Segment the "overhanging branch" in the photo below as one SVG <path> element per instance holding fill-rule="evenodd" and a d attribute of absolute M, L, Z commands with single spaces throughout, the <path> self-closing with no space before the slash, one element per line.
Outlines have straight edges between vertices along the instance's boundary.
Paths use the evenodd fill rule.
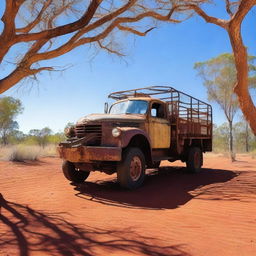
<path fill-rule="evenodd" d="M 37 61 L 46 60 L 57 57 L 66 53 L 81 45 L 94 42 L 99 41 L 103 39 L 109 35 L 116 27 L 120 25 L 123 30 L 129 31 L 129 32 L 142 35 L 148 32 L 154 28 L 152 28 L 147 31 L 143 33 L 131 28 L 122 25 L 120 24 L 127 23 L 131 23 L 139 21 L 147 17 L 150 17 L 158 20 L 165 21 L 173 22 L 173 19 L 169 18 L 169 13 L 165 16 L 161 15 L 152 11 L 150 11 L 145 13 L 137 15 L 138 16 L 132 17 L 120 17 L 115 19 L 104 31 L 97 35 L 92 37 L 85 37 L 78 40 L 76 40 L 77 38 L 81 36 L 81 31 L 80 31 L 76 34 L 66 43 L 58 48 L 54 49 L 54 50 L 42 53 L 34 54 L 36 55 L 31 56 L 30 60 L 29 60 L 31 64 L 37 62 Z M 85 28 L 85 29 L 82 30 L 83 32 L 89 30 Z M 175 19 L 174 22 L 178 22 Z"/>
<path fill-rule="evenodd" d="M 211 16 L 210 16 L 201 8 L 197 5 L 193 4 L 185 4 L 183 5 L 177 5 L 176 10 L 179 11 L 186 11 L 193 10 L 208 23 L 212 23 L 219 26 L 225 28 L 223 29 L 227 29 L 228 25 L 228 21 Z"/>
<path fill-rule="evenodd" d="M 90 22 L 94 15 L 102 0 L 92 0 L 89 6 L 83 16 L 78 20 L 74 22 L 54 28 L 49 30 L 45 30 L 40 32 L 34 33 L 24 34 L 20 34 L 16 36 L 16 42 L 26 42 L 35 40 L 46 39 L 51 39 L 51 38 L 63 35 L 74 32 L 82 28 L 87 25 Z"/>
<path fill-rule="evenodd" d="M 16 32 L 21 33 L 27 33 L 33 29 L 34 27 L 40 23 L 42 16 L 46 10 L 50 5 L 52 2 L 52 0 L 47 0 L 38 14 L 34 21 L 30 23 L 26 26 L 22 28 L 18 28 L 17 27 Z"/>
<path fill-rule="evenodd" d="M 112 54 L 114 54 L 121 57 L 122 57 L 126 56 L 120 52 L 116 50 L 114 50 L 107 45 L 103 45 L 100 41 L 97 41 L 98 44 L 100 48 L 101 48 Z"/>
<path fill-rule="evenodd" d="M 156 28 L 157 27 L 152 27 L 148 29 L 144 32 L 139 31 L 131 27 L 125 26 L 119 24 L 118 26 L 117 24 L 117 28 L 122 31 L 126 31 L 139 36 L 146 36 L 147 33 Z"/>

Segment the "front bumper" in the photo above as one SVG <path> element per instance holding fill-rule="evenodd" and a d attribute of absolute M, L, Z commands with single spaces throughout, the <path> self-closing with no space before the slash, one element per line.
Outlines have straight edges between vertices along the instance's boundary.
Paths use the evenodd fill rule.
<path fill-rule="evenodd" d="M 77 163 L 80 162 L 88 163 L 98 161 L 121 161 L 121 157 L 122 149 L 119 147 L 105 147 L 87 146 L 67 147 L 59 145 L 57 148 L 58 153 L 60 157 L 71 162 Z"/>

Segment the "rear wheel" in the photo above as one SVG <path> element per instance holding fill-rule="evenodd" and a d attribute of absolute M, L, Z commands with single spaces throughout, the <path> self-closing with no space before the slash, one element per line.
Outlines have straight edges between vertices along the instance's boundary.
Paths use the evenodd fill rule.
<path fill-rule="evenodd" d="M 117 178 L 119 183 L 122 187 L 130 189 L 134 189 L 138 187 L 143 183 L 145 176 L 145 159 L 144 155 L 140 149 L 138 148 L 130 148 L 126 149 L 123 155 L 123 160 L 118 164 L 117 169 Z"/>
<path fill-rule="evenodd" d="M 62 169 L 64 174 L 65 178 L 71 181 L 78 183 L 84 182 L 88 177 L 90 173 L 91 172 L 84 171 L 77 169 L 73 163 L 68 161 L 63 161 Z"/>
<path fill-rule="evenodd" d="M 194 173 L 200 172 L 203 161 L 203 157 L 201 149 L 197 147 L 193 147 L 189 149 L 188 155 L 186 163 L 187 168 L 189 172 Z"/>

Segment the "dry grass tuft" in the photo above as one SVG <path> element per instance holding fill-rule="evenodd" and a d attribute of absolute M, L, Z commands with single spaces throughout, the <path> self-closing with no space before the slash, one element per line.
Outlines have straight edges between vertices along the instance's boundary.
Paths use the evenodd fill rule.
<path fill-rule="evenodd" d="M 252 158 L 252 159 L 256 159 L 256 150 L 252 150 L 254 151 L 250 152 L 250 154 Z"/>
<path fill-rule="evenodd" d="M 3 161 L 20 161 L 20 162 L 28 160 L 33 161 L 35 161 L 42 157 L 51 157 L 56 156 L 56 149 L 55 145 L 50 145 L 44 148 L 37 146 L 20 145 L 16 145 L 14 146 L 8 146 L 0 147 L 0 160 Z"/>

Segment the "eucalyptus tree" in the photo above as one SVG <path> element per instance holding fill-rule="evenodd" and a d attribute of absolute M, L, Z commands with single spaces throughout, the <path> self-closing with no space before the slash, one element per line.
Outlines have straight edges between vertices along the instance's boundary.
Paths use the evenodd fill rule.
<path fill-rule="evenodd" d="M 234 148 L 233 143 L 233 121 L 236 114 L 239 108 L 239 103 L 236 95 L 233 90 L 234 86 L 237 82 L 235 63 L 234 56 L 228 53 L 223 54 L 204 62 L 200 62 L 196 63 L 194 67 L 198 72 L 199 76 L 203 79 L 203 83 L 207 90 L 208 98 L 211 101 L 216 102 L 220 106 L 224 113 L 229 125 L 229 147 L 231 159 L 235 160 Z M 250 73 L 251 75 L 249 80 L 250 81 L 250 87 L 255 86 L 255 82 L 254 77 L 256 70 L 255 66 L 253 64 L 255 60 L 255 57 L 249 55 L 249 66 L 251 71 Z"/>
<path fill-rule="evenodd" d="M 44 71 L 53 71 L 54 67 L 49 60 L 56 58 L 65 54 L 80 46 L 94 46 L 113 54 L 122 55 L 118 47 L 118 39 L 120 32 L 125 33 L 130 33 L 140 36 L 144 36 L 156 26 L 151 20 L 158 20 L 176 23 L 181 21 L 174 18 L 174 8 L 176 0 L 165 1 L 159 0 L 65 0 L 5 0 L 5 9 L 1 18 L 2 24 L 2 31 L 0 31 L 0 69 L 2 65 L 6 70 L 0 80 L 0 93 L 4 92 L 22 80 L 29 77 L 36 78 L 36 75 Z M 147 23 L 142 20 L 146 18 L 152 18 Z"/>
<path fill-rule="evenodd" d="M 8 144 L 8 138 L 11 133 L 18 129 L 18 124 L 16 120 L 15 120 L 18 115 L 22 113 L 23 109 L 21 101 L 17 99 L 15 99 L 11 97 L 3 97 L 1 98 L 0 99 L 0 134 L 1 140 L 4 145 Z"/>
<path fill-rule="evenodd" d="M 208 23 L 216 25 L 225 30 L 229 38 L 233 51 L 235 63 L 236 73 L 237 80 L 233 87 L 234 92 L 236 93 L 239 104 L 245 118 L 248 122 L 254 134 L 256 135 L 256 108 L 252 99 L 249 88 L 249 76 L 248 55 L 246 46 L 244 45 L 242 31 L 242 23 L 248 14 L 256 4 L 256 0 L 227 0 L 223 1 L 213 0 L 190 0 L 186 1 L 177 1 L 175 8 L 175 12 L 192 12 L 191 15 L 198 15 Z M 223 4 L 223 11 L 225 11 L 227 18 L 208 15 L 209 11 L 219 4 Z"/>
<path fill-rule="evenodd" d="M 32 137 L 38 144 L 40 146 L 44 148 L 47 144 L 49 141 L 50 135 L 52 134 L 52 130 L 50 128 L 46 127 L 45 128 L 39 129 L 34 129 L 30 130 L 28 135 Z"/>
<path fill-rule="evenodd" d="M 241 118 L 241 121 L 236 123 L 234 126 L 235 142 L 236 146 L 241 152 L 245 152 L 247 153 L 253 150 L 253 145 L 256 138 L 255 134 L 254 136 L 248 124 L 244 119 L 245 118 Z"/>

